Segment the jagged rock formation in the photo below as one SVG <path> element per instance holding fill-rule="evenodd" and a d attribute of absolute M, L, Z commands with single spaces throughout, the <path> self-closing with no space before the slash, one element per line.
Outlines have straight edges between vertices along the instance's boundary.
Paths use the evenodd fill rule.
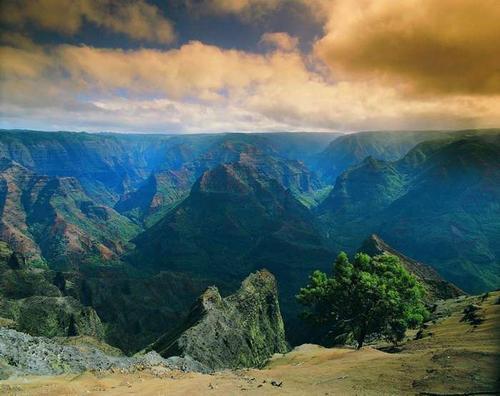
<path fill-rule="evenodd" d="M 217 288 L 211 287 L 205 291 L 194 305 L 186 320 L 181 327 L 165 335 L 149 347 L 150 350 L 155 350 L 165 357 L 177 355 L 184 356 L 189 356 L 213 369 L 248 367 L 260 367 L 275 353 L 284 353 L 288 350 L 285 338 L 284 327 L 279 307 L 277 287 L 274 276 L 266 270 L 262 270 L 250 275 L 242 284 L 238 292 L 225 298 L 221 297 Z"/>
<path fill-rule="evenodd" d="M 359 251 L 368 254 L 372 256 L 386 253 L 397 256 L 400 260 L 403 266 L 410 272 L 418 278 L 427 290 L 427 298 L 430 302 L 439 299 L 448 299 L 457 297 L 466 294 L 453 284 L 444 280 L 433 268 L 417 261 L 402 254 L 388 245 L 376 234 L 373 234 L 365 240 Z"/>
<path fill-rule="evenodd" d="M 0 328 L 0 380 L 13 376 L 28 375 L 57 375 L 65 373 L 77 373 L 89 370 L 102 371 L 116 368 L 131 371 L 138 369 L 145 369 L 160 366 L 169 369 L 179 369 L 184 371 L 211 372 L 208 368 L 190 358 L 182 358 L 176 357 L 165 359 L 154 352 L 129 357 L 106 354 L 103 350 L 110 349 L 105 345 L 96 343 L 95 346 L 88 344 L 65 345 L 63 340 L 50 339 L 43 337 L 35 337 L 10 329 Z"/>

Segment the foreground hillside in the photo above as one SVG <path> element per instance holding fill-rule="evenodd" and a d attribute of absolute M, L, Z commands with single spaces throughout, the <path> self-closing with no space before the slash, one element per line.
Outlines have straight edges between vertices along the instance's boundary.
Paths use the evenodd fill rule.
<path fill-rule="evenodd" d="M 342 394 L 375 395 L 400 394 L 404 395 L 431 394 L 495 394 L 499 391 L 500 337 L 500 291 L 481 296 L 463 297 L 439 302 L 434 311 L 432 320 L 424 326 L 424 330 L 413 339 L 408 341 L 395 353 L 384 352 L 382 345 L 372 345 L 357 351 L 347 348 L 324 348 L 313 345 L 303 345 L 286 354 L 276 356 L 261 370 L 224 371 L 211 375 L 156 368 L 126 372 L 89 372 L 79 375 L 21 378 L 0 382 L 0 389 L 3 394 L 29 395 L 100 394 L 120 395 L 127 394 L 155 395 L 159 394 L 178 395 L 212 394 L 217 395 L 249 394 L 326 395 Z"/>

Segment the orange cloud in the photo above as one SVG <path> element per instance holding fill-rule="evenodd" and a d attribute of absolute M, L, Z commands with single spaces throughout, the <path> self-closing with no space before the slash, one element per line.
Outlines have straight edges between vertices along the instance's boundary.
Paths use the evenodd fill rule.
<path fill-rule="evenodd" d="M 222 14 L 230 14 L 237 15 L 248 21 L 259 18 L 276 10 L 283 4 L 284 0 L 203 0 L 194 2 L 191 0 L 187 0 L 188 6 L 193 10 L 197 10 L 203 13 Z"/>
<path fill-rule="evenodd" d="M 40 77 L 43 71 L 51 66 L 52 62 L 49 56 L 40 49 L 36 48 L 24 49 L 5 46 L 0 48 L 0 77 L 11 79 L 16 78 L 36 78 Z"/>
<path fill-rule="evenodd" d="M 296 49 L 285 51 L 279 49 L 263 54 L 232 50 L 226 50 L 199 42 L 191 42 L 177 49 L 163 50 L 142 49 L 129 51 L 65 45 L 53 47 L 15 48 L 11 46 L 0 47 L 0 56 L 5 60 L 0 67 L 0 111 L 3 116 L 19 120 L 20 126 L 34 119 L 59 129 L 160 130 L 334 130 L 485 127 L 498 125 L 500 121 L 500 95 L 475 96 L 458 94 L 449 95 L 444 101 L 442 97 L 402 96 L 397 86 L 384 84 L 375 79 L 334 81 L 309 66 L 310 61 Z"/>
<path fill-rule="evenodd" d="M 73 0 L 69 1 L 51 0 L 21 0 L 2 3 L 1 18 L 2 23 L 19 27 L 29 24 L 33 24 L 44 30 L 55 31 L 63 34 L 72 35 L 79 31 L 85 20 L 94 24 L 128 36 L 134 39 L 144 40 L 152 42 L 169 43 L 175 40 L 174 30 L 170 21 L 163 17 L 157 7 L 149 4 L 142 0 L 131 2 L 119 2 L 111 0 Z"/>
<path fill-rule="evenodd" d="M 328 64 L 337 78 L 356 80 L 370 78 L 378 79 L 382 83 L 395 83 L 408 92 L 448 94 L 500 94 L 500 8 L 498 0 L 409 0 L 396 2 L 392 0 L 338 0 L 330 3 L 325 35 L 315 46 L 315 53 Z"/>
<path fill-rule="evenodd" d="M 261 42 L 264 43 L 269 44 L 281 50 L 286 51 L 291 51 L 296 49 L 299 42 L 298 37 L 293 37 L 288 34 L 284 32 L 278 32 L 274 33 L 267 33 L 263 34 L 261 38 Z"/>
<path fill-rule="evenodd" d="M 179 48 L 166 51 L 147 49 L 128 51 L 109 49 L 98 49 L 90 47 L 60 46 L 56 52 L 56 57 L 73 80 L 89 86 L 105 89 L 126 88 L 138 92 L 162 92 L 174 97 L 194 95 L 206 98 L 215 98 L 219 90 L 244 88 L 256 81 L 261 81 L 268 78 L 271 71 L 268 58 L 234 50 L 223 50 L 217 47 L 194 41 Z"/>

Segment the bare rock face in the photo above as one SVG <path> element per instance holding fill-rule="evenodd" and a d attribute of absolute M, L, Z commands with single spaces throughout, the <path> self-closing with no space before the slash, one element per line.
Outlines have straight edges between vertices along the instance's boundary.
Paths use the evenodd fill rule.
<path fill-rule="evenodd" d="M 166 334 L 149 347 L 164 357 L 175 356 L 188 356 L 215 370 L 227 368 L 260 367 L 275 353 L 286 353 L 288 348 L 285 338 L 284 326 L 279 307 L 277 286 L 274 276 L 265 269 L 252 274 L 243 281 L 241 287 L 235 294 L 222 298 L 216 287 L 209 287 L 199 298 L 192 308 L 186 320 L 178 329 Z"/>
<path fill-rule="evenodd" d="M 35 337 L 15 330 L 0 327 L 0 380 L 11 377 L 29 375 L 58 375 L 68 373 L 80 373 L 87 370 L 102 371 L 117 369 L 128 371 L 142 370 L 160 366 L 170 370 L 194 371 L 208 374 L 211 370 L 190 358 L 173 357 L 168 359 L 163 358 L 153 351 L 145 354 L 128 357 L 122 355 L 116 350 L 109 354 L 113 348 L 95 339 L 91 342 L 85 342 L 77 338 L 57 338 Z M 87 341 L 93 338 L 86 337 Z"/>

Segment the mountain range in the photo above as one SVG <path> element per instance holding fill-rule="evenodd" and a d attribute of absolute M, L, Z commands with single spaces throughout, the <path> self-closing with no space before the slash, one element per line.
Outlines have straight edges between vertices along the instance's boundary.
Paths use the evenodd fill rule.
<path fill-rule="evenodd" d="M 338 249 L 355 250 L 364 238 L 363 232 L 375 232 L 395 248 L 434 267 L 445 277 L 471 293 L 497 287 L 500 282 L 499 250 L 500 232 L 500 136 L 496 134 L 473 135 L 421 142 L 398 161 L 386 161 L 368 157 L 339 176 L 333 190 L 317 209 L 317 214 L 321 218 L 332 245 Z"/>
<path fill-rule="evenodd" d="M 248 274 L 265 267 L 276 276 L 288 338 L 292 343 L 302 341 L 307 335 L 300 329 L 295 295 L 313 269 L 329 270 L 337 253 L 342 250 L 352 254 L 359 250 L 400 255 L 409 269 L 423 279 L 434 298 L 449 298 L 460 292 L 482 292 L 500 286 L 500 130 L 366 132 L 349 134 L 307 133 L 160 135 L 133 135 L 0 130 L 0 238 L 13 252 L 22 256 L 28 269 L 47 274 L 50 283 L 59 285 L 60 298 L 70 297 L 95 310 L 106 327 L 107 341 L 129 352 L 143 348 L 182 319 L 192 301 L 209 285 L 217 285 L 222 294 L 233 293 Z"/>

